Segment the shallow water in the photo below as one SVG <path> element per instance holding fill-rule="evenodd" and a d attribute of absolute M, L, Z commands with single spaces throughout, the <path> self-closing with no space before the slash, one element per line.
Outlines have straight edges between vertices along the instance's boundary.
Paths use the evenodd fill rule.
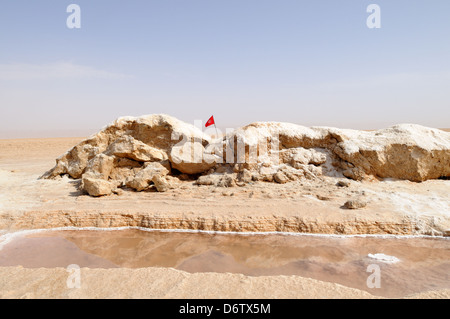
<path fill-rule="evenodd" d="M 124 267 L 129 268 L 154 267 L 170 267 L 190 272 L 222 272 L 239 273 L 251 276 L 294 275 L 332 282 L 367 291 L 373 294 L 388 297 L 402 297 L 413 293 L 450 288 L 450 240 L 437 238 L 393 238 L 296 236 L 272 234 L 268 235 L 251 235 L 148 231 L 128 229 L 111 231 L 87 230 L 75 230 L 49 231 L 20 236 L 5 244 L 0 252 L 0 266 L 21 266 L 29 268 L 48 267 L 66 267 L 71 264 L 77 264 L 81 267 L 100 268 Z M 371 264 L 379 265 L 381 288 L 368 288 L 367 279 L 373 273 L 366 271 Z M 386 263 L 380 260 L 369 258 L 369 254 L 383 254 L 400 259 L 395 263 Z"/>

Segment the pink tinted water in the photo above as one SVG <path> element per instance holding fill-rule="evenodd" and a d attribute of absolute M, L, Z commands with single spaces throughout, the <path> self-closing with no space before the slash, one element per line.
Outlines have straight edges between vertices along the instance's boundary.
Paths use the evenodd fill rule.
<path fill-rule="evenodd" d="M 190 272 L 222 272 L 239 273 L 252 276 L 295 275 L 341 284 L 346 286 L 365 290 L 373 294 L 388 297 L 402 297 L 410 294 L 432 290 L 450 289 L 450 240 L 427 238 L 389 238 L 357 237 L 345 238 L 279 235 L 248 235 L 145 231 L 136 230 L 92 231 L 49 231 L 15 239 L 4 247 L 0 252 L 0 266 L 14 266 L 21 265 L 28 268 L 47 267 L 66 267 L 71 264 L 77 264 L 81 267 L 98 268 L 124 267 L 129 268 L 156 267 L 170 267 Z M 366 270 L 372 263 L 380 266 L 381 288 L 368 288 L 367 279 L 372 273 Z M 368 255 L 380 253 L 400 259 L 399 263 L 389 264 L 367 257 Z"/>

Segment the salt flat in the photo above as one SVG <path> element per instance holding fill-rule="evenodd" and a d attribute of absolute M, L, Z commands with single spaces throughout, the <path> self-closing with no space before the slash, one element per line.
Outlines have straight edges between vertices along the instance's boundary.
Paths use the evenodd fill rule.
<path fill-rule="evenodd" d="M 53 165 L 56 158 L 78 143 L 82 138 L 0 140 L 0 230 L 9 232 L 26 229 L 49 228 L 70 226 L 81 227 L 114 227 L 133 226 L 163 229 L 194 229 L 218 231 L 301 232 L 345 235 L 354 234 L 432 235 L 443 235 L 450 227 L 449 205 L 450 201 L 450 184 L 448 180 L 429 180 L 419 183 L 401 180 L 371 181 L 351 181 L 348 187 L 336 186 L 336 178 L 328 177 L 318 180 L 304 180 L 283 184 L 259 182 L 241 187 L 224 188 L 212 186 L 200 186 L 191 181 L 182 181 L 180 187 L 162 193 L 151 190 L 141 192 L 125 191 L 121 194 L 95 198 L 79 190 L 80 181 L 64 177 L 57 180 L 43 180 L 38 178 Z M 3 298 L 23 296 L 30 297 L 137 297 L 244 297 L 259 298 L 294 297 L 329 297 L 350 298 L 373 297 L 367 293 L 333 284 L 297 277 L 283 277 L 251 278 L 240 275 L 220 274 L 190 274 L 169 269 L 83 269 L 87 279 L 96 290 L 67 291 L 62 285 L 65 280 L 53 287 L 37 289 L 39 284 L 54 282 L 67 276 L 65 269 L 42 269 L 36 270 L 13 267 L 0 269 L 4 279 L 0 285 L 0 294 Z M 119 291 L 114 284 L 100 285 L 102 276 L 112 276 L 112 282 L 121 282 L 125 276 L 130 283 L 140 280 L 145 273 L 145 278 L 160 278 L 159 284 L 148 290 L 144 284 L 137 289 L 125 284 Z M 368 205 L 362 209 L 350 210 L 342 207 L 347 200 L 355 196 L 364 197 Z M 448 298 L 448 292 L 435 292 L 415 297 Z M 23 278 L 31 278 L 28 285 L 23 285 Z M 179 286 L 170 290 L 167 285 Z M 200 286 L 197 278 L 202 278 Z"/>

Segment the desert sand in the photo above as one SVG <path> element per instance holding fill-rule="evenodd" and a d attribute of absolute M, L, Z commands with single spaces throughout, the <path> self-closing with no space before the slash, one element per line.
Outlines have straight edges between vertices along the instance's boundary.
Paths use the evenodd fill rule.
<path fill-rule="evenodd" d="M 72 179 L 66 176 L 53 180 L 38 178 L 54 165 L 56 158 L 83 140 L 83 138 L 53 138 L 49 139 L 32 139 L 0 140 L 0 234 L 19 230 L 64 227 L 121 227 L 128 226 L 161 229 L 184 229 L 222 231 L 294 232 L 348 235 L 353 234 L 372 234 L 448 236 L 450 232 L 450 182 L 444 179 L 429 179 L 419 183 L 407 180 L 389 179 L 351 180 L 343 186 L 336 185 L 337 178 L 326 176 L 319 179 L 302 179 L 286 183 L 270 183 L 262 181 L 233 187 L 218 187 L 214 185 L 198 185 L 192 180 L 180 180 L 178 187 L 159 193 L 152 187 L 141 192 L 125 189 L 119 193 L 101 197 L 92 197 L 80 188 L 81 179 Z M 82 269 L 83 285 L 81 289 L 67 289 L 66 284 L 67 272 L 64 268 L 46 269 L 28 269 L 20 267 L 0 267 L 0 297 L 5 298 L 238 298 L 375 298 L 369 293 L 335 284 L 294 276 L 250 277 L 236 274 L 188 273 L 173 269 L 154 268 L 134 269 Z M 446 290 L 409 296 L 413 298 L 450 298 L 450 291 Z M 344 204 L 351 198 L 363 198 L 366 206 L 362 209 L 347 209 Z"/>

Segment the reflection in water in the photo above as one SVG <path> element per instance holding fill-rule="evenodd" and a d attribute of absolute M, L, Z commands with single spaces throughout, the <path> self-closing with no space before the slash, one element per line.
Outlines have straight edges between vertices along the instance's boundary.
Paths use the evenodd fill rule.
<path fill-rule="evenodd" d="M 82 267 L 99 268 L 125 267 L 130 268 L 153 267 L 171 267 L 189 272 L 223 272 L 240 273 L 251 276 L 296 275 L 340 284 L 368 291 L 373 294 L 389 297 L 400 297 L 413 293 L 450 287 L 450 240 L 441 239 L 419 238 L 394 239 L 353 237 L 341 238 L 308 236 L 215 234 L 178 232 L 150 232 L 135 230 L 105 231 L 92 231 L 59 231 L 45 232 L 17 239 L 6 245 L 0 253 L 0 266 L 49 267 L 65 267 L 70 264 L 77 264 Z M 368 289 L 366 282 L 369 275 L 366 268 L 371 264 L 379 264 L 381 271 L 381 289 Z M 388 264 L 369 258 L 368 255 L 378 253 L 397 257 L 401 261 L 394 264 Z"/>

